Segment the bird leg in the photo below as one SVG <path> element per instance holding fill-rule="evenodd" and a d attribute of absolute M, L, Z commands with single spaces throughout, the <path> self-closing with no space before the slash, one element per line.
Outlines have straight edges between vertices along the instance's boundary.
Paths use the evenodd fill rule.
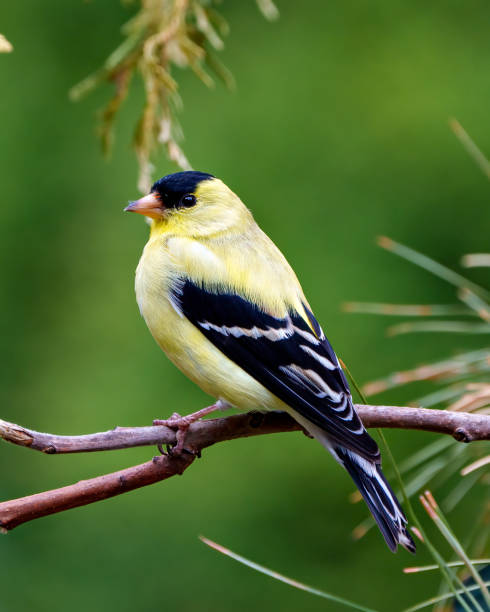
<path fill-rule="evenodd" d="M 182 416 L 176 412 L 172 414 L 170 418 L 164 420 L 158 419 L 153 420 L 153 426 L 165 426 L 176 430 L 176 436 L 177 442 L 175 446 L 170 449 L 167 446 L 167 451 L 172 454 L 180 454 L 185 450 L 184 445 L 187 432 L 191 424 L 197 421 L 203 417 L 213 412 L 220 410 L 224 410 L 230 407 L 228 403 L 222 400 L 218 400 L 215 404 L 204 408 L 186 416 Z M 161 448 L 158 449 L 163 452 Z"/>

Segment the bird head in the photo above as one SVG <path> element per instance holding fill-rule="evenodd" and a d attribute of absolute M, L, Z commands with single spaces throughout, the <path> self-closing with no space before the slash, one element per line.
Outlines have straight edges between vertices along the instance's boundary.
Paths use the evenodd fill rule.
<path fill-rule="evenodd" d="M 186 171 L 167 175 L 154 183 L 149 194 L 129 204 L 124 210 L 144 215 L 152 220 L 152 230 L 190 236 L 207 236 L 243 227 L 244 223 L 252 220 L 251 214 L 238 197 L 219 179 L 210 174 L 196 171 Z"/>

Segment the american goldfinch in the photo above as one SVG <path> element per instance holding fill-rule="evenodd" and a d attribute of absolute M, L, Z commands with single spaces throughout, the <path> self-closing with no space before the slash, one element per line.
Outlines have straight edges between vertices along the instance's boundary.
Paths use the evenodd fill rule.
<path fill-rule="evenodd" d="M 347 471 L 359 489 L 391 550 L 395 551 L 399 543 L 413 553 L 415 546 L 406 526 L 407 521 L 400 505 L 383 474 L 378 446 L 365 430 L 355 410 L 348 384 L 336 355 L 315 318 L 294 272 L 280 251 L 255 222 L 251 213 L 236 195 L 219 179 L 207 173 L 188 171 L 169 175 L 155 182 L 149 195 L 131 203 L 125 210 L 140 213 L 151 219 L 150 237 L 137 267 L 135 287 L 138 305 L 153 337 L 174 364 L 206 392 L 217 399 L 216 404 L 187 417 L 158 421 L 184 429 L 192 420 L 220 407 L 230 405 L 242 410 L 285 410 L 329 451 Z"/>

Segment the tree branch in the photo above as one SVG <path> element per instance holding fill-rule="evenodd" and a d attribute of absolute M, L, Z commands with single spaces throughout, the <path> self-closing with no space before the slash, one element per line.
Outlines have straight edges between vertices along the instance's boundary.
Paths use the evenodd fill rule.
<path fill-rule="evenodd" d="M 186 447 L 197 454 L 187 453 L 158 456 L 146 463 L 64 487 L 0 503 L 0 526 L 5 532 L 21 524 L 34 519 L 115 496 L 134 489 L 161 481 L 177 474 L 182 474 L 192 463 L 201 450 L 219 442 L 245 437 L 298 430 L 302 429 L 288 414 L 281 412 L 258 413 L 253 412 L 221 418 L 199 421 L 191 425 L 186 438 Z M 34 431 L 0 419 L 0 437 L 12 443 L 50 454 L 112 450 L 139 446 L 172 445 L 176 442 L 175 431 L 163 426 L 138 427 L 132 428 L 118 427 L 110 431 L 78 436 L 61 436 Z M 453 436 L 457 441 L 468 442 L 490 439 L 490 415 L 404 407 L 356 405 L 357 411 L 365 426 L 424 430 Z"/>

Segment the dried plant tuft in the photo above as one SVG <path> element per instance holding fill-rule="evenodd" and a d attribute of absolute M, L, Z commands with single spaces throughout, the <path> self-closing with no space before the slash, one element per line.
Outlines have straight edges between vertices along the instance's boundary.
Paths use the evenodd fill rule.
<path fill-rule="evenodd" d="M 104 153 L 109 155 L 113 142 L 113 125 L 118 112 L 129 91 L 133 76 L 138 73 L 144 83 L 145 101 L 134 135 L 134 144 L 139 166 L 138 188 L 144 193 L 148 191 L 152 181 L 152 157 L 159 148 L 164 148 L 169 159 L 183 170 L 191 169 L 191 165 L 179 144 L 182 139 L 182 132 L 177 117 L 177 111 L 183 106 L 178 93 L 178 84 L 172 75 L 173 67 L 188 68 L 208 87 L 214 86 L 214 77 L 220 79 L 231 90 L 234 86 L 233 76 L 217 57 L 215 52 L 224 48 L 223 38 L 228 34 L 228 25 L 211 0 L 141 0 L 141 6 L 137 13 L 121 28 L 125 39 L 106 60 L 100 69 L 87 77 L 70 90 L 71 100 L 78 100 L 103 83 L 113 83 L 114 94 L 101 114 L 99 132 Z M 279 14 L 272 0 L 257 0 L 257 4 L 266 18 L 274 20 Z"/>

